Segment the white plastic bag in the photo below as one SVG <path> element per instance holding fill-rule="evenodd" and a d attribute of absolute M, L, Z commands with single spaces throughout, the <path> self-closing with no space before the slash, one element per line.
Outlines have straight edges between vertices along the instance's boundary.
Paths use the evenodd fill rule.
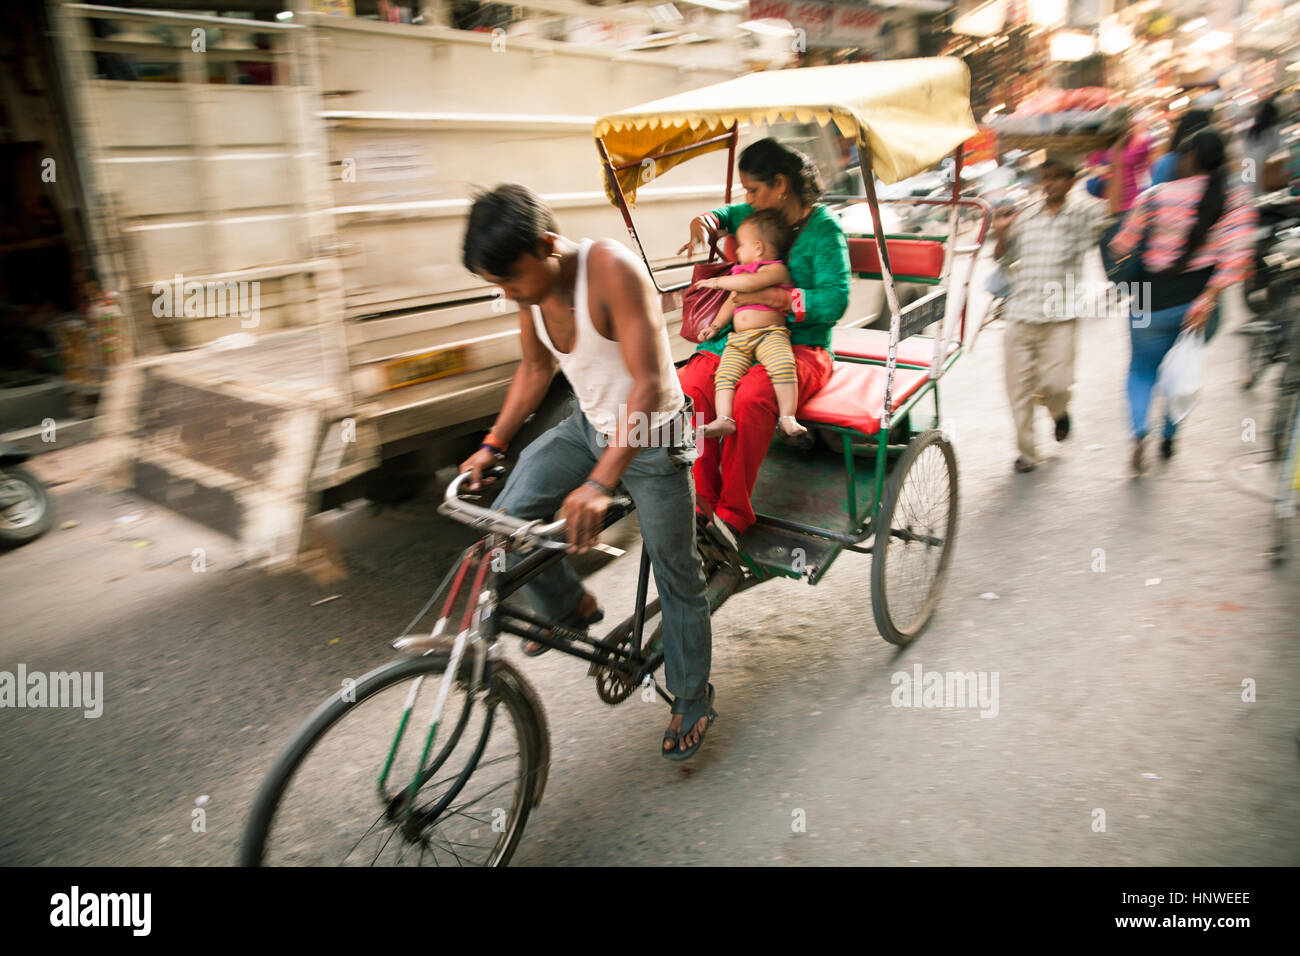
<path fill-rule="evenodd" d="M 1203 331 L 1183 331 L 1164 358 L 1158 371 L 1156 389 L 1164 395 L 1168 404 L 1168 416 L 1175 423 L 1180 422 L 1191 410 L 1199 396 L 1203 385 L 1205 338 Z"/>

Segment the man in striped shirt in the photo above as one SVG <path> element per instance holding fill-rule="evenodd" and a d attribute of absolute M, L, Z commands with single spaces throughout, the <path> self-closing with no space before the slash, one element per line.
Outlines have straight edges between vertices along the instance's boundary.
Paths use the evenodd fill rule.
<path fill-rule="evenodd" d="M 1019 456 L 1015 462 L 1016 472 L 1031 472 L 1037 465 L 1034 435 L 1034 409 L 1039 402 L 1046 406 L 1054 422 L 1056 441 L 1065 440 L 1070 430 L 1068 403 L 1073 383 L 1078 317 L 1073 290 L 1087 288 L 1083 278 L 1085 256 L 1095 247 L 1108 222 L 1106 205 L 1085 195 L 1071 193 L 1077 171 L 1072 160 L 1051 155 L 1039 168 L 1043 199 L 1020 213 L 1000 209 L 994 218 L 995 258 L 1002 264 L 1016 263 L 1012 273 L 1012 291 L 1005 308 L 1005 377 L 1016 431 Z"/>

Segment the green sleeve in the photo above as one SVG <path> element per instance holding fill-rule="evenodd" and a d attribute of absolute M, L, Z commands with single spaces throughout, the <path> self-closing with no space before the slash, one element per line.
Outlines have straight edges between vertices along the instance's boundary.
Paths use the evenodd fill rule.
<path fill-rule="evenodd" d="M 850 296 L 850 266 L 847 242 L 837 223 L 830 222 L 818 230 L 811 254 L 811 271 L 792 277 L 803 295 L 804 317 L 799 324 L 805 328 L 829 327 L 835 325 L 847 310 Z"/>
<path fill-rule="evenodd" d="M 717 219 L 723 231 L 734 235 L 740 223 L 753 212 L 753 207 L 746 203 L 730 205 L 711 210 L 710 215 Z"/>

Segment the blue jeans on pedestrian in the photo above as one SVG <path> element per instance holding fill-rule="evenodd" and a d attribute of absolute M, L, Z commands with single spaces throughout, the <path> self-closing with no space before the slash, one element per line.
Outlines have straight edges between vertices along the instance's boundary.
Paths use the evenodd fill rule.
<path fill-rule="evenodd" d="M 624 473 L 622 482 L 637 508 L 643 541 L 651 563 L 661 605 L 666 686 L 681 704 L 705 700 L 711 664 L 711 622 L 702 562 L 696 543 L 694 488 L 689 466 L 680 466 L 669 460 L 667 447 L 644 448 Z M 493 507 L 521 519 L 550 519 L 569 493 L 584 483 L 608 445 L 579 409 L 526 447 Z M 538 612 L 549 620 L 560 620 L 575 611 L 585 593 L 580 579 L 567 560 L 551 565 L 523 589 Z"/>
<path fill-rule="evenodd" d="M 1129 315 L 1131 357 L 1126 386 L 1131 422 L 1131 432 L 1134 438 L 1141 439 L 1148 433 L 1148 420 L 1153 393 L 1161 363 L 1180 334 L 1182 322 L 1191 303 L 1188 303 L 1140 315 L 1134 314 Z M 1177 426 L 1165 412 L 1162 433 L 1165 438 L 1174 438 Z M 1206 327 L 1207 342 L 1218 326 L 1219 312 L 1217 305 Z"/>

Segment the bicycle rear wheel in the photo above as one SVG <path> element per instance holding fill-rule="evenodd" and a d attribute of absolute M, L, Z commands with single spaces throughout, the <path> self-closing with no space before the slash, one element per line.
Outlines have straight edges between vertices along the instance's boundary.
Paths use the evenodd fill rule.
<path fill-rule="evenodd" d="M 879 632 L 886 641 L 902 647 L 924 632 L 936 608 L 950 564 L 957 531 L 959 506 L 956 459 L 951 443 L 936 429 L 916 435 L 891 470 L 882 496 L 872 554 L 871 591 L 873 614 Z"/>
<path fill-rule="evenodd" d="M 401 659 L 371 672 L 327 701 L 306 721 L 272 767 L 253 806 L 241 851 L 240 865 L 489 865 L 505 865 L 513 853 L 532 807 L 540 800 L 548 757 L 545 726 L 530 689 L 508 663 L 494 662 L 486 687 L 470 692 L 468 659 L 451 685 L 434 741 L 427 754 L 428 722 L 448 664 L 445 653 Z M 426 768 L 413 787 L 417 766 Z"/>

